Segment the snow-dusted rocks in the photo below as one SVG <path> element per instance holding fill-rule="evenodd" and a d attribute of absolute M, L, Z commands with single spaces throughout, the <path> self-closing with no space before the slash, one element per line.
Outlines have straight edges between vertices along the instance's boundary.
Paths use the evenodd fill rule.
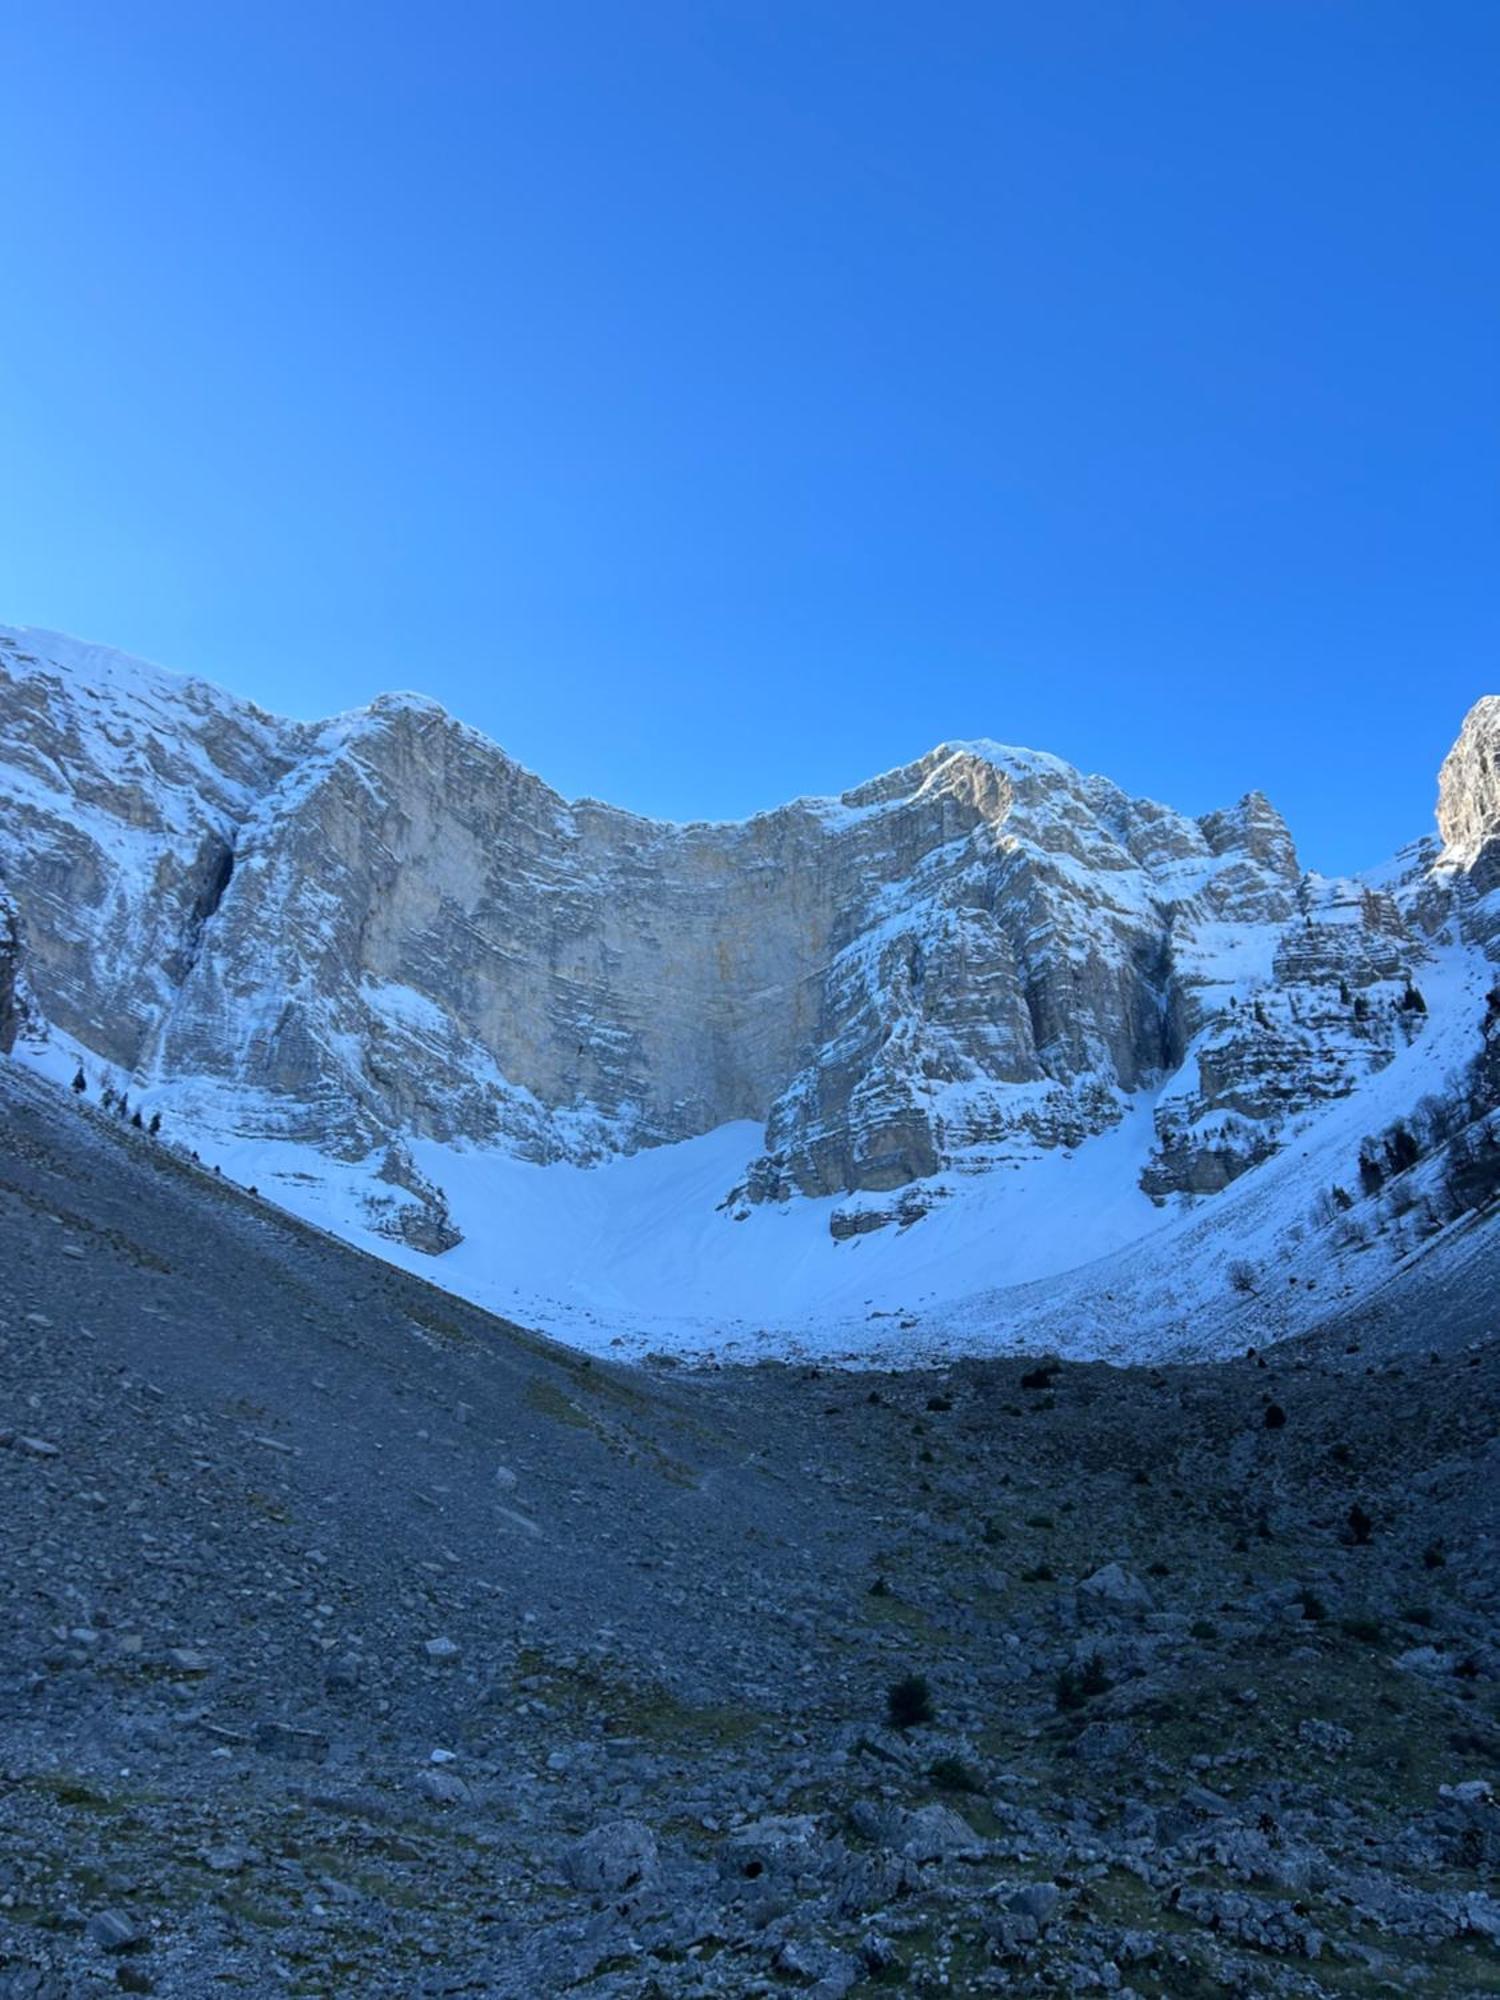
<path fill-rule="evenodd" d="M 1492 950 L 1500 955 L 1500 697 L 1489 695 L 1476 703 L 1466 718 L 1461 731 L 1439 774 L 1438 824 L 1445 846 L 1445 860 L 1465 871 L 1474 901 L 1470 924 Z"/>
<path fill-rule="evenodd" d="M 1113 1253 L 1285 1152 L 1329 1106 L 1363 1092 L 1426 1039 L 1435 1058 L 1412 1069 L 1428 1095 L 1470 1059 L 1485 989 L 1458 961 L 1500 936 L 1499 701 L 1478 704 L 1442 773 L 1442 850 L 1421 843 L 1374 876 L 1335 882 L 1302 872 L 1287 826 L 1260 793 L 1195 820 L 1043 754 L 982 741 L 951 743 L 834 799 L 802 799 L 737 824 L 669 825 L 560 795 L 428 699 L 395 694 L 320 725 L 282 722 L 213 688 L 75 641 L 0 627 L 0 972 L 0 1029 L 66 1081 L 81 1059 L 91 1096 L 107 1083 L 247 1181 L 392 1255 L 571 1262 L 577 1241 L 609 1277 L 604 1310 L 632 1309 L 613 1282 L 644 1238 L 654 1293 L 697 1297 L 712 1270 L 741 1311 L 784 1310 L 794 1273 L 800 1312 L 874 1305 L 906 1323 L 909 1298 L 884 1247 L 920 1237 L 918 1300 L 1026 1283 Z M 572 1222 L 519 1171 L 525 1162 L 568 1190 Z M 1404 1082 L 1382 1098 L 1356 1140 L 1407 1107 Z"/>
<path fill-rule="evenodd" d="M 320 727 L 278 723 L 214 690 L 72 642 L 14 633 L 0 640 L 11 809 L 1 861 L 26 913 L 32 981 L 45 1018 L 129 1073 L 210 1083 L 234 1095 L 234 1121 L 358 1158 L 380 1153 L 389 1185 L 404 1136 L 500 1145 L 528 1159 L 582 1161 L 693 1136 L 739 1118 L 767 1124 L 766 1152 L 745 1180 L 750 1198 L 900 1189 L 954 1165 L 968 1172 L 1049 1146 L 1075 1146 L 1119 1120 L 1123 1096 L 1175 1070 L 1217 992 L 1223 956 L 1293 914 L 1298 872 L 1286 828 L 1259 797 L 1198 824 L 1045 756 L 984 743 L 948 745 L 835 801 L 799 801 L 741 824 L 671 827 L 586 801 L 571 806 L 485 739 L 417 696 L 391 696 Z"/>
<path fill-rule="evenodd" d="M 1466 718 L 1455 744 L 1439 773 L 1438 826 L 1444 842 L 1454 857 L 1471 867 L 1485 849 L 1500 840 L 1500 696 L 1487 696 L 1476 702 Z"/>
<path fill-rule="evenodd" d="M 303 733 L 199 681 L 169 675 L 106 649 L 0 627 L 0 735 L 3 751 L 4 820 L 0 870 L 22 912 L 27 980 L 46 1019 L 127 1072 L 151 1062 L 163 1025 L 195 963 L 203 932 L 231 876 L 236 829 L 252 805 L 296 755 Z"/>

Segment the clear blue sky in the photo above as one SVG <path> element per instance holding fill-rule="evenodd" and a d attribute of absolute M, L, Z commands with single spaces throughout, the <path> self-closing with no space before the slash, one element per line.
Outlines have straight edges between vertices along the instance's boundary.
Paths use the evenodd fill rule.
<path fill-rule="evenodd" d="M 0 616 L 114 642 L 298 714 L 322 714 L 399 686 L 432 693 L 562 788 L 677 817 L 734 815 L 802 791 L 839 789 L 948 737 L 984 734 L 1046 748 L 1194 811 L 1261 785 L 1287 813 L 1310 864 L 1358 866 L 1429 826 L 1435 768 L 1471 699 L 1500 685 L 1500 4 L 1487 0 L 511 0 L 0 3 Z"/>

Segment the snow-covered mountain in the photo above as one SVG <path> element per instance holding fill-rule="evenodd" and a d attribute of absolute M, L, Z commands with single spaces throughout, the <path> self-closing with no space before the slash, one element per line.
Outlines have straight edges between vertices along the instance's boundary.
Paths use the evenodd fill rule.
<path fill-rule="evenodd" d="M 1442 771 L 1439 830 L 1369 877 L 1332 881 L 1302 872 L 1288 829 L 1262 795 L 1194 820 L 1042 754 L 983 742 L 949 744 L 835 799 L 797 801 L 741 823 L 669 825 L 560 795 L 427 699 L 397 694 L 320 725 L 283 722 L 210 686 L 59 636 L 0 626 L 0 1039 L 66 1082 L 81 1064 L 87 1100 L 122 1092 L 176 1140 L 304 1213 L 473 1295 L 594 1342 L 872 1346 L 891 1314 L 908 1340 L 1008 1338 L 1211 1345 L 1264 1296 L 1260 1268 L 1306 1239 L 1335 1263 L 1355 1209 L 1380 1244 L 1346 1280 L 1351 1294 L 1384 1274 L 1397 1234 L 1375 1215 L 1399 1178 L 1438 1235 L 1473 1223 L 1416 1190 L 1461 1129 L 1482 1154 L 1493 1125 L 1475 1082 L 1496 1027 L 1487 1003 L 1500 947 L 1500 699 L 1479 702 Z M 1134 1326 L 1106 1328 L 1093 1310 L 1141 1270 Z M 1379 1170 L 1360 1173 L 1360 1145 L 1415 1119 L 1414 1129 Z M 1151 1291 L 1159 1263 L 1180 1313 Z"/>

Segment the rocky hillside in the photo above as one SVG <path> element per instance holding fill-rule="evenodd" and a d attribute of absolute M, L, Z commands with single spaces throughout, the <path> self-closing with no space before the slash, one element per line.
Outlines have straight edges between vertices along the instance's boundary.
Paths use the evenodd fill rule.
<path fill-rule="evenodd" d="M 261 1140 L 294 1149 L 303 1182 L 358 1164 L 373 1226 L 431 1254 L 456 1244 L 446 1163 L 454 1151 L 547 1165 L 593 1165 L 743 1124 L 760 1129 L 714 1192 L 728 1219 L 812 1199 L 835 1243 L 918 1219 L 977 1179 L 1081 1153 L 1151 1115 L 1128 1176 L 1144 1207 L 1214 1194 L 1277 1153 L 1320 1107 L 1358 1092 L 1429 1030 L 1428 970 L 1444 952 L 1477 954 L 1496 941 L 1500 701 L 1478 704 L 1444 770 L 1441 833 L 1371 879 L 1330 882 L 1302 871 L 1287 827 L 1260 794 L 1195 820 L 1034 751 L 952 743 L 836 799 L 801 800 L 738 824 L 668 825 L 558 794 L 428 700 L 400 694 L 319 726 L 281 722 L 208 686 L 54 636 L 0 628 L 0 880 L 18 912 L 17 995 L 4 1006 L 27 1051 L 166 1112 L 174 1132 L 208 1147 Z"/>
<path fill-rule="evenodd" d="M 1020 1358 L 884 1376 L 798 1368 L 622 1370 L 549 1345 L 277 1213 L 118 1121 L 0 1066 L 0 1499 L 8 1599 L 0 1628 L 0 1994 L 11 2000 L 287 1994 L 641 2000 L 1118 1993 L 1123 1997 L 1494 1994 L 1498 1956 L 1500 1352 L 1485 1327 L 1493 1285 L 1398 1315 L 1403 1337 L 1364 1345 L 1349 1331 L 1213 1366 L 1117 1369 Z"/>

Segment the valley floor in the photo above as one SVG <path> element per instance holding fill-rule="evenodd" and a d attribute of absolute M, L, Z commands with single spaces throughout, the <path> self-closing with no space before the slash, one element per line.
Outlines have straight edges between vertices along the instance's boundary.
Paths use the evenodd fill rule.
<path fill-rule="evenodd" d="M 1441 1995 L 1500 1991 L 1500 1354 L 1465 1283 L 1451 1315 L 1436 1288 L 1302 1343 L 1211 1365 L 1126 1368 L 999 1359 L 893 1374 L 778 1364 L 736 1369 L 624 1368 L 557 1346 L 318 1233 L 0 1065 L 0 1995 L 485 1995 L 620 2000 L 806 1994 Z M 887 1691 L 908 1674 L 929 1684 L 933 1718 L 892 1728 Z"/>

